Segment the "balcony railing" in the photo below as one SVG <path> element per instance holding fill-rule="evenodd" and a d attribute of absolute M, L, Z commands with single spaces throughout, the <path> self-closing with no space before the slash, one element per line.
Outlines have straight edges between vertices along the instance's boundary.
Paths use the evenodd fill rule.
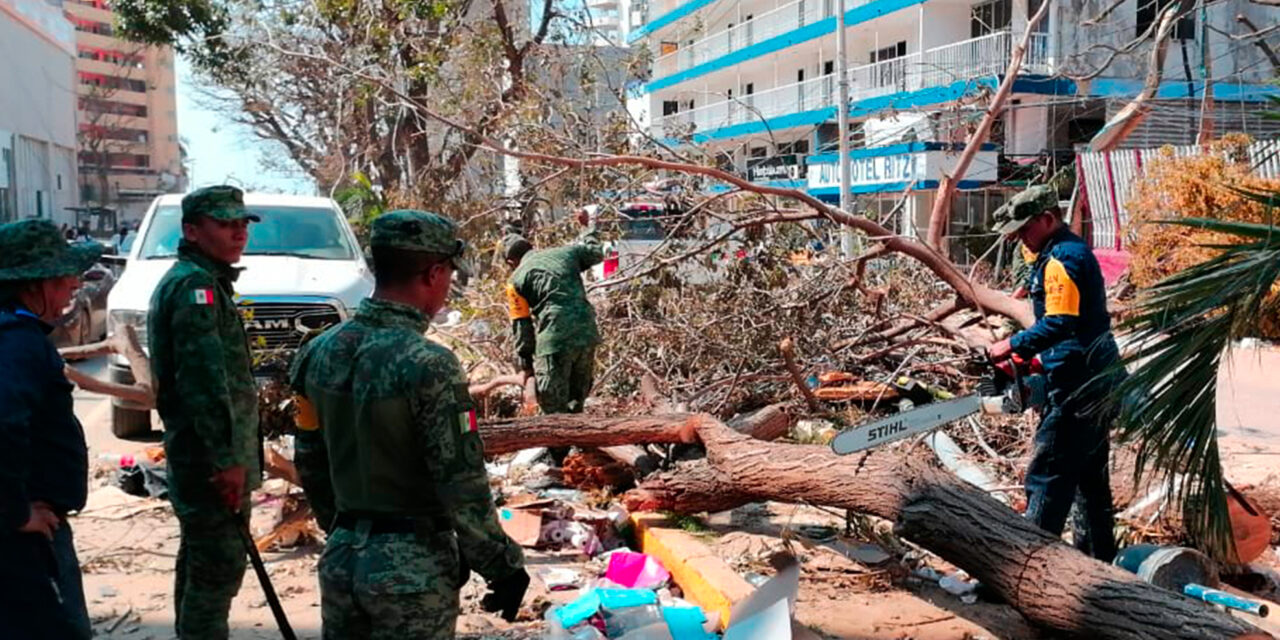
<path fill-rule="evenodd" d="M 1001 74 L 1006 71 L 1015 36 L 1007 32 L 1000 32 L 892 59 L 853 68 L 848 71 L 850 102 L 889 94 L 947 85 L 955 82 Z M 707 131 L 836 105 L 838 88 L 835 74 L 718 102 L 661 118 L 656 121 L 656 134 L 669 137 L 699 131 Z M 1049 75 L 1053 67 L 1047 34 L 1033 34 L 1020 71 L 1025 74 Z"/>
<path fill-rule="evenodd" d="M 729 53 L 835 15 L 837 0 L 796 0 L 727 29 L 716 32 L 670 53 L 658 57 L 654 63 L 654 77 L 664 77 L 693 67 Z M 847 10 L 871 0 L 852 0 L 846 3 Z"/>

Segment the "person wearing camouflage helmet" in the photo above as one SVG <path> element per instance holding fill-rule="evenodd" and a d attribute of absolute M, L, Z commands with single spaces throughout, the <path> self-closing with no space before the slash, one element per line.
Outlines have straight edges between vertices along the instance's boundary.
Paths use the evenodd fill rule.
<path fill-rule="evenodd" d="M 603 260 L 603 249 L 594 226 L 590 225 L 586 211 L 581 211 L 578 217 L 579 223 L 587 227 L 574 244 L 536 251 L 528 240 L 518 235 L 508 235 L 503 242 L 504 259 L 513 271 L 506 288 L 509 312 L 519 365 L 525 376 L 535 379 L 536 400 L 543 413 L 581 413 L 594 381 L 595 351 L 600 341 L 595 312 L 587 297 L 581 274 Z M 561 464 L 569 448 L 553 448 L 550 453 Z"/>
<path fill-rule="evenodd" d="M 227 639 L 229 607 L 241 585 L 247 562 L 238 529 L 247 527 L 250 492 L 261 484 L 257 396 L 246 333 L 234 297 L 238 263 L 247 243 L 248 223 L 260 219 L 244 207 L 242 191 L 229 185 L 198 189 L 182 199 L 182 235 L 177 260 L 161 280 L 152 297 L 148 319 L 149 347 L 159 415 L 163 421 L 169 497 L 180 524 L 180 540 L 175 575 L 175 627 L 179 638 Z"/>
<path fill-rule="evenodd" d="M 1075 502 L 1074 543 L 1081 551 L 1107 563 L 1116 555 L 1108 466 L 1110 414 L 1103 399 L 1118 381 L 1113 366 L 1120 356 L 1112 334 L 1102 271 L 1089 245 L 1064 225 L 1055 188 L 1041 184 L 1018 194 L 996 212 L 996 232 L 1018 237 L 1030 253 L 1031 266 L 1025 285 L 1034 307 L 1035 325 L 989 347 L 991 360 L 999 362 L 1015 354 L 1028 360 L 1039 354 L 1045 369 L 1047 398 L 1035 436 L 1034 449 L 1025 479 L 1027 517 L 1049 533 L 1060 535 Z"/>
<path fill-rule="evenodd" d="M 69 245 L 55 224 L 44 220 L 26 220 L 0 226 L 0 368 L 6 379 L 0 386 L 0 564 L 5 572 L 0 584 L 0 638 L 90 638 L 91 632 L 68 514 L 83 508 L 87 497 L 87 450 L 83 430 L 73 411 L 72 384 L 65 378 L 63 362 L 47 335 L 79 289 L 79 276 L 95 262 L 102 249 L 97 244 Z"/>
<path fill-rule="evenodd" d="M 513 621 L 529 583 L 520 547 L 504 533 L 498 522 L 486 474 L 473 403 L 460 363 L 448 349 L 423 337 L 431 319 L 445 304 L 454 274 L 464 270 L 465 244 L 457 238 L 456 224 L 439 215 L 417 211 L 393 211 L 372 222 L 370 245 L 376 288 L 351 319 L 327 330 L 302 348 L 291 365 L 290 384 L 297 395 L 299 432 L 321 432 L 323 451 L 314 451 L 299 463 L 310 468 L 298 471 L 330 483 L 337 510 L 319 567 L 323 631 L 326 639 L 395 638 L 452 639 L 460 606 L 460 589 L 473 569 L 487 579 L 491 592 L 481 604 Z"/>

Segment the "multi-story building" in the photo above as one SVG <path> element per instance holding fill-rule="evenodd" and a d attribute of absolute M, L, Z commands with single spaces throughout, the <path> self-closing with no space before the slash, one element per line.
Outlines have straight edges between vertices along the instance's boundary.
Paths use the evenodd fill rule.
<path fill-rule="evenodd" d="M 155 195 L 185 190 L 186 174 L 178 137 L 174 53 L 168 47 L 147 47 L 114 36 L 113 16 L 105 0 L 65 0 L 64 9 L 76 32 L 76 79 L 80 119 L 78 125 L 81 198 L 87 204 L 115 209 L 120 220 L 139 220 Z"/>
<path fill-rule="evenodd" d="M 641 14 L 633 9 L 636 5 L 630 0 L 586 0 L 583 13 L 593 44 L 604 46 L 626 46 L 632 31 L 641 24 L 642 18 Z"/>
<path fill-rule="evenodd" d="M 665 142 L 697 146 L 752 181 L 799 188 L 834 203 L 839 197 L 837 109 L 847 108 L 850 119 L 851 190 L 861 210 L 897 211 L 895 229 L 909 235 L 925 224 L 940 179 L 950 172 L 971 128 L 981 119 L 989 96 L 1006 75 L 1012 50 L 1043 0 L 844 0 L 849 104 L 839 105 L 836 69 L 837 0 L 650 0 L 647 22 L 630 34 L 631 41 L 649 45 L 655 60 L 645 89 L 651 134 Z M 1153 31 L 1157 13 L 1177 0 L 1122 0 L 1107 14 L 1111 0 L 1054 3 L 1032 34 L 1006 111 L 1000 117 L 989 145 L 983 148 L 961 182 L 951 224 L 954 236 L 979 226 L 1030 168 L 1071 159 L 1071 151 L 1090 139 L 1143 86 L 1150 44 L 1142 43 L 1127 54 L 1106 58 L 1136 38 Z M 1275 136 L 1277 130 L 1260 116 L 1262 102 L 1277 89 L 1270 82 L 1279 72 L 1237 19 L 1239 14 L 1264 27 L 1280 21 L 1280 9 L 1242 0 L 1204 0 L 1204 8 L 1176 23 L 1153 113 L 1129 141 L 1139 145 L 1194 142 L 1206 76 L 1213 85 L 1218 132 L 1241 130 Z"/>
<path fill-rule="evenodd" d="M 74 33 L 57 7 L 44 0 L 0 0 L 0 55 L 5 62 L 0 65 L 0 223 L 23 218 L 38 217 L 69 225 L 75 221 L 70 209 L 78 204 L 76 157 L 76 120 L 74 90 Z"/>

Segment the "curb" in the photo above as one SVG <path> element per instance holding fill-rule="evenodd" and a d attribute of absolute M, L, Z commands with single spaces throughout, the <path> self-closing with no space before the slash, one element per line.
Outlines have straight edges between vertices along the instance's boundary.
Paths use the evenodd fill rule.
<path fill-rule="evenodd" d="M 752 593 L 755 588 L 724 562 L 702 541 L 685 531 L 670 527 L 666 516 L 654 513 L 635 513 L 630 516 L 641 551 L 658 559 L 671 574 L 674 582 L 679 585 L 686 599 L 703 608 L 709 616 L 718 616 L 721 630 L 728 627 L 732 606 Z"/>

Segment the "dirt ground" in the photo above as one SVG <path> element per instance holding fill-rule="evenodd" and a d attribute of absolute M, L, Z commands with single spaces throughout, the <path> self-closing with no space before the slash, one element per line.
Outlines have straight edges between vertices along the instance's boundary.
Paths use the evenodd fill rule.
<path fill-rule="evenodd" d="M 849 548 L 832 549 L 803 532 L 844 529 L 842 517 L 807 507 L 771 504 L 750 506 L 704 519 L 706 540 L 745 576 L 765 567 L 768 554 L 794 539 L 806 563 L 797 612 L 798 620 L 825 638 L 897 639 L 1040 638 L 1011 607 L 980 602 L 968 604 L 929 581 L 903 575 L 891 576 L 892 569 L 849 561 Z M 140 500 L 121 507 L 89 509 L 71 520 L 84 573 L 86 598 L 98 637 L 141 640 L 172 638 L 172 573 L 178 538 L 176 520 L 164 502 Z M 1280 370 L 1280 350 L 1241 350 L 1234 355 L 1221 383 L 1219 419 L 1228 477 L 1238 484 L 1280 484 L 1280 377 L 1263 373 Z M 313 545 L 263 556 L 292 625 L 300 638 L 320 637 L 320 606 L 315 570 L 320 547 Z M 91 462 L 103 467 L 91 491 L 110 482 L 109 462 L 95 460 L 99 454 L 138 454 L 156 442 L 121 441 L 110 434 L 110 402 L 101 396 L 76 391 L 76 406 L 90 445 Z M 478 611 L 477 602 L 484 587 L 475 575 L 464 591 L 464 614 L 458 626 L 461 638 L 537 638 L 542 627 L 536 621 L 510 625 Z M 233 639 L 278 638 L 274 620 L 251 570 L 230 612 Z M 576 597 L 576 591 L 548 593 L 535 577 L 541 569 L 559 566 L 584 571 L 585 557 L 530 553 L 529 564 L 536 583 L 532 587 L 539 608 Z M 89 362 L 85 368 L 101 376 L 103 362 Z M 945 574 L 950 568 L 934 561 L 933 568 Z"/>

